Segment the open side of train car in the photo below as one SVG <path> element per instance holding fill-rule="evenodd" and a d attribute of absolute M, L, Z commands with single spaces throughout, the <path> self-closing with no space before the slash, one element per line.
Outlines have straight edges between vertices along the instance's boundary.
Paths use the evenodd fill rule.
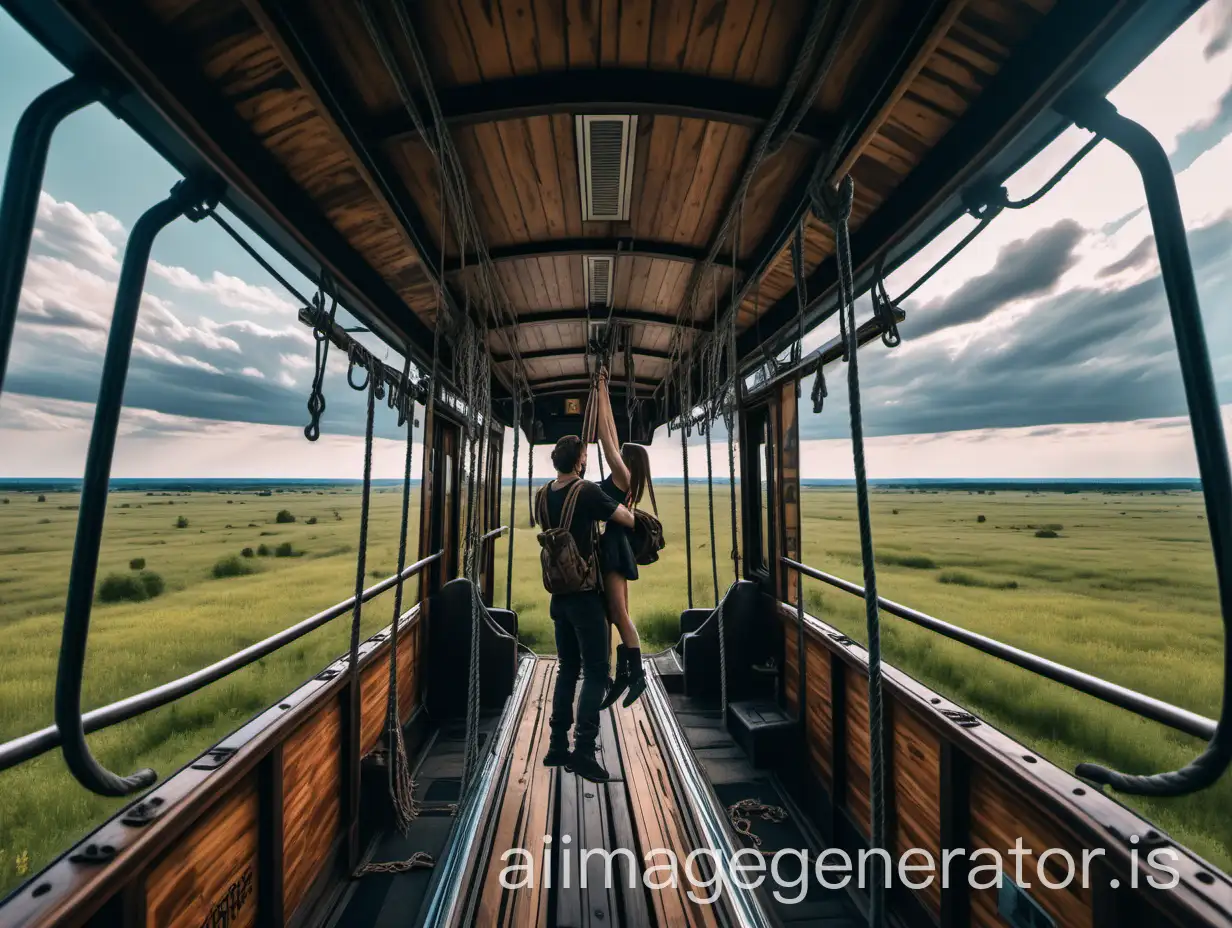
<path fill-rule="evenodd" d="M 399 396 L 426 402 L 418 559 L 358 597 L 361 602 L 402 583 L 408 591 L 402 617 L 169 777 L 117 778 L 90 758 L 84 736 L 207 685 L 354 609 L 350 599 L 198 673 L 81 716 L 80 685 L 93 573 L 83 609 L 67 612 L 55 726 L 0 746 L 0 770 L 58 748 L 83 784 L 134 800 L 0 904 L 0 925 L 675 925 L 863 924 L 875 907 L 890 925 L 1232 925 L 1232 881 L 1090 782 L 1069 774 L 893 667 L 884 667 L 881 739 L 871 740 L 867 650 L 799 606 L 801 575 L 863 591 L 800 561 L 798 389 L 804 379 L 845 352 L 837 342 L 783 366 L 774 359 L 846 301 L 841 268 L 850 259 L 856 290 L 868 289 L 961 214 L 996 212 L 1001 182 L 1075 121 L 1130 152 L 1143 171 L 1185 370 L 1201 368 L 1201 335 L 1170 170 L 1102 97 L 1201 3 L 1170 0 L 871 0 L 824 3 L 609 0 L 408 3 L 403 0 L 1 0 L 7 10 L 75 74 L 32 104 L 17 132 L 0 219 L 0 365 L 7 352 L 47 144 L 63 116 L 101 100 L 190 179 L 140 222 L 128 245 L 115 318 L 135 318 L 150 241 L 176 218 L 206 219 L 218 201 L 409 358 L 401 378 L 364 353 L 309 300 L 301 318 Z M 542 764 L 556 663 L 518 646 L 516 613 L 495 606 L 501 572 L 490 543 L 502 528 L 501 452 L 505 425 L 542 444 L 581 429 L 597 339 L 608 345 L 621 437 L 648 442 L 656 426 L 728 414 L 739 445 L 739 576 L 717 608 L 683 613 L 680 644 L 654 658 L 644 699 L 604 713 L 599 745 L 613 780 L 596 785 Z M 733 864 L 749 861 L 728 809 L 749 798 L 790 812 L 757 828 L 761 849 L 867 850 L 880 805 L 889 854 L 917 848 L 952 863 L 949 880 L 916 889 L 897 879 L 887 897 L 816 885 L 795 905 L 739 883 Z M 1192 735 L 1219 741 L 1214 722 L 890 603 L 881 609 Z M 964 848 L 1014 848 L 1017 836 L 1032 848 L 1101 849 L 1090 885 L 972 888 Z M 724 887 L 711 903 L 684 884 L 648 887 L 638 864 L 654 849 L 670 850 Z M 467 407 L 476 385 L 451 322 L 481 312 L 490 413 Z M 854 181 L 849 243 L 814 215 L 818 202 L 846 175 Z M 87 479 L 78 538 L 99 534 L 110 451 Z M 419 813 L 405 830 L 394 827 L 403 797 L 389 785 L 404 741 Z M 1213 533 L 1231 497 L 1221 435 L 1222 476 L 1200 449 Z M 1153 889 L 1149 851 L 1174 850 L 1177 886 Z M 529 883 L 502 881 L 504 850 L 527 848 Z M 1189 398 L 1198 440 L 1214 391 L 1198 377 Z M 860 344 L 892 330 L 893 305 L 858 326 Z M 125 372 L 118 362 L 99 407 L 117 412 Z M 572 847 L 629 851 L 612 862 L 568 854 Z M 462 474 L 485 474 L 468 495 Z M 478 446 L 488 465 L 466 464 Z"/>

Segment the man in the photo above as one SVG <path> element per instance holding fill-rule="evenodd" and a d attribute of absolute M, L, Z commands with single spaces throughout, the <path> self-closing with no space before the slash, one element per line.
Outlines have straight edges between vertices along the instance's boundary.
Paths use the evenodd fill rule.
<path fill-rule="evenodd" d="M 609 638 L 605 599 L 601 589 L 577 593 L 553 594 L 550 603 L 558 655 L 558 668 L 550 720 L 551 736 L 549 750 L 543 761 L 546 766 L 565 766 L 589 781 L 604 782 L 610 777 L 596 756 L 596 743 L 599 731 L 600 706 L 606 694 L 609 665 Z M 632 512 L 603 493 L 597 485 L 586 480 L 579 493 L 569 530 L 582 557 L 592 556 L 595 523 L 611 521 L 631 529 L 635 521 Z M 546 505 L 551 525 L 559 527 L 568 490 L 584 471 L 586 447 L 577 435 L 569 435 L 556 443 L 551 457 L 558 476 L 546 489 Z M 577 721 L 574 727 L 573 705 L 580 674 L 582 684 L 577 706 Z M 569 729 L 575 730 L 572 753 L 569 747 Z"/>

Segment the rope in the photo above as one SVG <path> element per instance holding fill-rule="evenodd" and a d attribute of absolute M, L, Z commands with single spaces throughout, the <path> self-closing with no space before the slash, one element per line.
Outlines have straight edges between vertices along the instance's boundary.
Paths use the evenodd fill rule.
<path fill-rule="evenodd" d="M 781 823 L 787 820 L 788 814 L 783 808 L 762 803 L 759 799 L 750 798 L 741 800 L 728 807 L 727 811 L 733 827 L 736 833 L 750 839 L 755 848 L 761 849 L 762 839 L 752 831 L 752 818 L 757 817 L 766 822 Z"/>
<path fill-rule="evenodd" d="M 714 504 L 713 470 L 712 455 L 712 423 L 708 419 L 702 427 L 705 437 L 707 473 L 707 483 L 710 547 L 714 601 L 718 604 L 718 577 Z"/>
<path fill-rule="evenodd" d="M 692 580 L 692 554 L 691 533 L 690 484 L 687 441 L 688 437 L 688 421 L 692 410 L 687 408 L 684 387 L 680 386 L 680 400 L 682 407 L 680 433 L 682 453 L 682 464 L 684 484 L 684 508 L 686 543 L 685 547 L 687 580 L 688 608 L 694 608 L 694 603 Z"/>
<path fill-rule="evenodd" d="M 529 513 L 529 527 L 535 527 L 534 497 L 533 488 L 534 441 L 530 441 L 528 449 L 528 459 L 527 490 Z"/>
<path fill-rule="evenodd" d="M 510 500 L 509 537 L 507 554 L 506 609 L 512 609 L 511 603 L 514 555 L 514 540 L 516 532 L 516 494 L 519 450 L 521 426 L 521 400 L 520 391 L 515 389 L 514 402 L 515 412 L 513 429 L 514 433 Z"/>
<path fill-rule="evenodd" d="M 849 400 L 853 455 L 865 590 L 866 628 L 868 642 L 869 692 L 871 849 L 884 849 L 886 845 L 885 771 L 883 724 L 880 625 L 877 598 L 875 560 L 864 449 L 862 414 L 858 368 L 858 345 L 856 333 L 854 289 L 848 221 L 854 193 L 854 185 L 849 175 L 844 177 L 837 189 L 823 188 L 816 204 L 822 208 L 824 218 L 834 230 L 839 277 L 839 318 L 846 317 Z M 885 888 L 878 874 L 881 862 L 876 856 L 871 884 L 869 923 L 872 928 L 881 928 L 885 919 Z"/>
<path fill-rule="evenodd" d="M 386 723 L 389 752 L 389 791 L 395 815 L 395 822 L 401 834 L 406 835 L 419 810 L 414 795 L 415 787 L 406 750 L 398 697 L 398 673 L 399 624 L 401 619 L 405 579 L 401 576 L 406 566 L 408 529 L 411 487 L 414 418 L 413 407 L 406 419 L 407 432 L 397 570 L 399 578 L 395 591 L 390 641 L 389 682 Z"/>
<path fill-rule="evenodd" d="M 330 304 L 328 315 L 328 322 L 331 327 L 335 320 L 338 303 L 336 296 L 329 285 L 330 279 L 328 272 L 322 268 L 317 292 L 314 296 L 312 303 L 314 314 L 313 336 L 315 343 L 315 364 L 313 380 L 307 406 L 311 421 L 304 429 L 305 438 L 314 442 L 320 437 L 320 419 L 326 407 L 323 386 L 330 343 L 328 331 L 321 322 L 325 314 L 325 305 L 328 293 Z"/>

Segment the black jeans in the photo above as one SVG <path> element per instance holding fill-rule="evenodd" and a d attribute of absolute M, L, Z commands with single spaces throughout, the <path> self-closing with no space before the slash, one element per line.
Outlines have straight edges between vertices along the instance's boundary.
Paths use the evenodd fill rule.
<path fill-rule="evenodd" d="M 569 729 L 574 727 L 574 750 L 584 752 L 594 752 L 599 731 L 600 705 L 606 693 L 609 665 L 609 635 L 605 601 L 601 592 L 552 595 L 550 603 L 550 614 L 553 619 L 558 656 L 558 671 L 555 685 L 550 725 L 554 742 L 567 741 Z M 574 726 L 573 705 L 580 674 L 582 681 L 581 692 L 577 702 L 577 722 Z"/>

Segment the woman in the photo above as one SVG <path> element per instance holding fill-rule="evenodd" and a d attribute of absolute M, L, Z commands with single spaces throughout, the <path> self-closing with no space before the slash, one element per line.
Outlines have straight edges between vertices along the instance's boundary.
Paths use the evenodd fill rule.
<path fill-rule="evenodd" d="M 631 530 L 609 522 L 601 539 L 600 556 L 609 621 L 616 625 L 621 637 L 617 650 L 616 673 L 602 706 L 609 707 L 628 689 L 622 705 L 627 708 L 641 695 L 647 684 L 642 666 L 639 635 L 630 617 L 627 582 L 638 579 L 638 569 L 631 541 Z M 612 499 L 632 509 L 639 503 L 650 481 L 649 459 L 645 447 L 631 443 L 619 446 L 607 381 L 607 371 L 600 374 L 597 390 L 598 410 L 596 429 L 599 442 L 612 472 L 600 482 L 600 488 Z"/>

